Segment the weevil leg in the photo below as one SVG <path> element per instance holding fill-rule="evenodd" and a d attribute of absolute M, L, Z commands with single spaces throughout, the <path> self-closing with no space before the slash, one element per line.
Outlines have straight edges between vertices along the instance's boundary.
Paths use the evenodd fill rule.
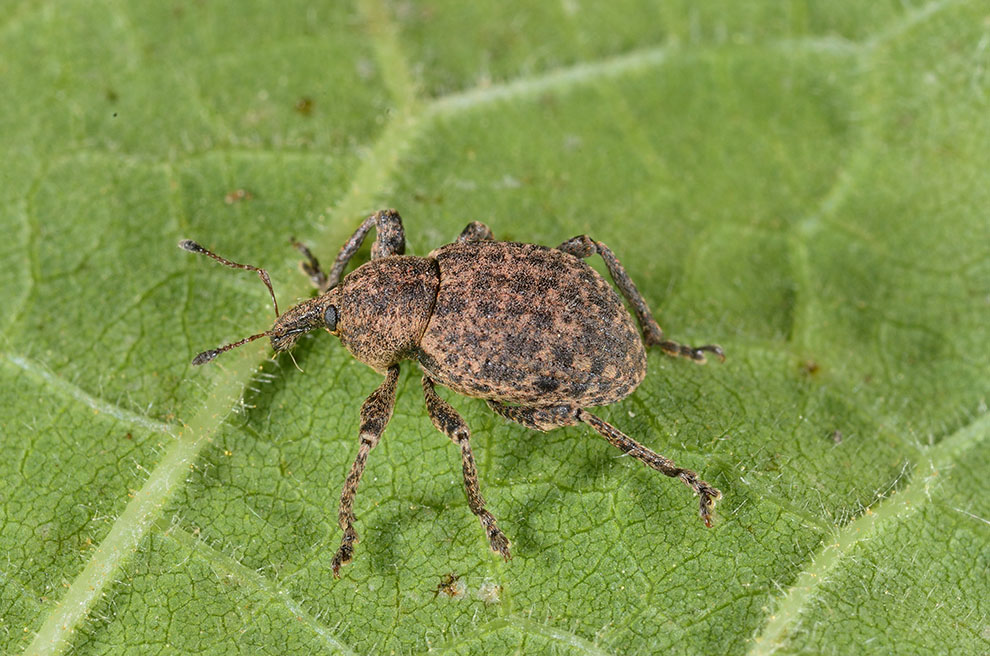
<path fill-rule="evenodd" d="M 700 503 L 700 515 L 706 526 L 712 527 L 712 511 L 717 500 L 721 498 L 721 492 L 703 480 L 693 471 L 678 467 L 674 462 L 642 445 L 603 420 L 584 409 L 579 409 L 577 415 L 579 420 L 591 426 L 612 445 L 667 476 L 679 479 L 698 494 Z"/>
<path fill-rule="evenodd" d="M 394 365 L 388 369 L 385 380 L 365 401 L 361 410 L 360 443 L 358 454 L 346 479 L 341 495 L 338 516 L 338 522 L 344 533 L 339 547 L 331 563 L 334 575 L 339 579 L 339 568 L 352 559 L 355 544 L 358 540 L 358 535 L 354 527 L 356 519 L 353 509 L 354 500 L 370 451 L 378 444 L 392 414 L 394 406 L 399 369 L 398 365 Z"/>
<path fill-rule="evenodd" d="M 303 269 L 318 288 L 321 294 L 335 286 L 339 283 L 350 260 L 360 248 L 372 227 L 376 229 L 376 238 L 371 250 L 371 258 L 375 259 L 392 255 L 402 255 L 405 251 L 405 240 L 401 217 L 398 212 L 392 209 L 378 211 L 366 218 L 340 249 L 328 274 L 323 273 L 318 262 L 307 247 L 293 240 L 294 244 L 307 259 L 302 265 Z"/>
<path fill-rule="evenodd" d="M 493 241 L 494 237 L 493 233 L 489 227 L 483 223 L 475 221 L 468 224 L 460 234 L 455 242 L 459 243 L 485 241 Z"/>
<path fill-rule="evenodd" d="M 307 259 L 299 264 L 310 279 L 313 285 L 322 292 L 329 288 L 327 284 L 328 277 L 326 273 L 322 271 L 320 263 L 307 246 L 298 241 L 293 237 L 291 240 L 292 245 Z"/>
<path fill-rule="evenodd" d="M 509 542 L 505 535 L 497 526 L 495 517 L 485 508 L 486 503 L 481 494 L 476 464 L 470 444 L 470 431 L 466 423 L 454 409 L 436 393 L 433 380 L 423 375 L 422 383 L 426 405 L 431 419 L 435 427 L 450 438 L 461 449 L 463 479 L 470 509 L 478 518 L 489 540 L 491 549 L 502 556 L 506 560 L 510 560 Z"/>
<path fill-rule="evenodd" d="M 705 352 L 714 353 L 724 362 L 724 351 L 717 345 L 706 345 L 697 347 L 687 346 L 665 339 L 663 332 L 655 319 L 641 294 L 618 259 L 610 249 L 602 243 L 592 240 L 588 235 L 579 235 L 560 244 L 557 249 L 581 258 L 587 258 L 597 253 L 601 256 L 611 276 L 623 295 L 633 308 L 643 333 L 644 342 L 647 346 L 658 345 L 667 355 L 684 357 L 703 365 L 706 361 Z"/>
<path fill-rule="evenodd" d="M 563 404 L 543 407 L 509 406 L 500 402 L 488 400 L 488 405 L 498 414 L 510 420 L 536 430 L 548 431 L 561 426 L 573 425 L 582 422 L 591 426 L 611 444 L 650 467 L 670 477 L 678 478 L 699 495 L 701 517 L 707 527 L 713 525 L 711 512 L 717 500 L 721 498 L 721 492 L 699 478 L 695 472 L 678 467 L 674 462 L 637 442 L 603 420 L 587 411 L 576 406 Z"/>

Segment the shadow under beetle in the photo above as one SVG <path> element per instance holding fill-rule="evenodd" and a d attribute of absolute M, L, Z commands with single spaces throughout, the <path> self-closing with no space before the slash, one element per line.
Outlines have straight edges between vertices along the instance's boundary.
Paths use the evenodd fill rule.
<path fill-rule="evenodd" d="M 262 337 L 269 337 L 275 352 L 288 350 L 302 334 L 321 327 L 337 336 L 354 357 L 385 375 L 385 380 L 362 405 L 359 451 L 342 489 L 338 518 L 344 536 L 331 564 L 335 575 L 351 559 L 357 538 L 353 501 L 370 452 L 379 442 L 393 411 L 400 361 L 415 360 L 423 371 L 422 384 L 426 406 L 434 426 L 460 447 L 467 502 L 480 521 L 493 551 L 509 560 L 509 542 L 485 506 L 465 421 L 434 390 L 437 383 L 461 394 L 486 400 L 490 408 L 500 416 L 541 432 L 579 423 L 588 424 L 612 445 L 667 476 L 678 478 L 700 497 L 700 516 L 708 527 L 721 492 L 689 471 L 633 440 L 586 409 L 617 402 L 633 392 L 646 375 L 645 346 L 659 345 L 664 353 L 704 363 L 706 351 L 725 359 L 718 345 L 688 347 L 666 339 L 643 298 L 614 254 L 603 244 L 581 234 L 553 248 L 524 243 L 494 241 L 491 230 L 480 222 L 470 222 L 454 243 L 440 247 L 425 257 L 407 256 L 401 217 L 393 210 L 382 210 L 368 217 L 341 248 L 328 274 L 305 246 L 294 242 L 306 259 L 301 266 L 321 293 L 279 314 L 267 271 L 229 261 L 186 239 L 179 247 L 208 256 L 228 266 L 257 272 L 270 291 L 277 318 L 271 330 L 198 354 L 192 364 L 204 364 L 223 352 Z M 643 334 L 641 340 L 631 317 L 612 287 L 582 259 L 600 254 L 615 284 L 633 309 Z M 370 261 L 343 277 L 344 270 L 373 227 L 377 230 Z"/>

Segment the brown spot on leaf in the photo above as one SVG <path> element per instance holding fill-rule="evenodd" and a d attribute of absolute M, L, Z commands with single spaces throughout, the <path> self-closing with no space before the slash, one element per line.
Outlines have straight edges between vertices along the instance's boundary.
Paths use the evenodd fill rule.
<path fill-rule="evenodd" d="M 305 116 L 309 116 L 312 114 L 314 107 L 314 101 L 308 97 L 302 97 L 296 101 L 294 107 L 295 111 L 301 115 Z"/>

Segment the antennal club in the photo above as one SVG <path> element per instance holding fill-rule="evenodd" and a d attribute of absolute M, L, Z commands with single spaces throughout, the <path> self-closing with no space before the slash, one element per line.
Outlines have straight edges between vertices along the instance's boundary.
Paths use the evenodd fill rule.
<path fill-rule="evenodd" d="M 202 254 L 228 267 L 258 272 L 259 276 L 269 290 L 275 309 L 276 319 L 280 316 L 276 298 L 268 273 L 263 269 L 249 265 L 233 262 L 216 254 L 191 240 L 183 240 L 178 243 L 180 248 L 192 252 Z M 228 350 L 227 346 L 223 348 L 205 352 L 201 354 L 194 360 L 194 364 L 201 364 L 213 359 L 220 352 Z M 265 335 L 261 334 L 241 341 L 237 345 Z M 212 352 L 214 354 L 200 361 L 200 357 Z"/>

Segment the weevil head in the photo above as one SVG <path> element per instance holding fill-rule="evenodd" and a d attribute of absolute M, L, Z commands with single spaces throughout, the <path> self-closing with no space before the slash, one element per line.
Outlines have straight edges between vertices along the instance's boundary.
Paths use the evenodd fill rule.
<path fill-rule="evenodd" d="M 295 305 L 277 318 L 272 328 L 267 331 L 247 337 L 232 343 L 202 352 L 193 359 L 192 364 L 201 365 L 213 360 L 220 354 L 260 338 L 268 337 L 274 350 L 278 352 L 290 349 L 301 336 L 317 328 L 325 328 L 333 333 L 337 328 L 338 311 L 336 305 L 338 301 L 339 292 L 333 289 L 320 296 Z"/>
<path fill-rule="evenodd" d="M 332 333 L 337 331 L 339 312 L 339 288 L 334 288 L 318 297 L 304 301 L 286 310 L 276 321 L 272 328 L 268 332 L 271 344 L 276 353 L 290 349 L 301 336 L 313 330 L 320 328 L 325 328 Z"/>
<path fill-rule="evenodd" d="M 339 285 L 319 296 L 299 303 L 278 316 L 271 329 L 226 345 L 200 353 L 193 360 L 194 366 L 210 362 L 222 353 L 257 339 L 268 337 L 276 353 L 291 349 L 299 338 L 312 330 L 323 328 L 338 337 L 355 358 L 383 373 L 388 367 L 413 354 L 429 322 L 439 286 L 439 279 L 434 260 L 408 256 L 388 256 L 368 262 L 345 277 Z"/>

